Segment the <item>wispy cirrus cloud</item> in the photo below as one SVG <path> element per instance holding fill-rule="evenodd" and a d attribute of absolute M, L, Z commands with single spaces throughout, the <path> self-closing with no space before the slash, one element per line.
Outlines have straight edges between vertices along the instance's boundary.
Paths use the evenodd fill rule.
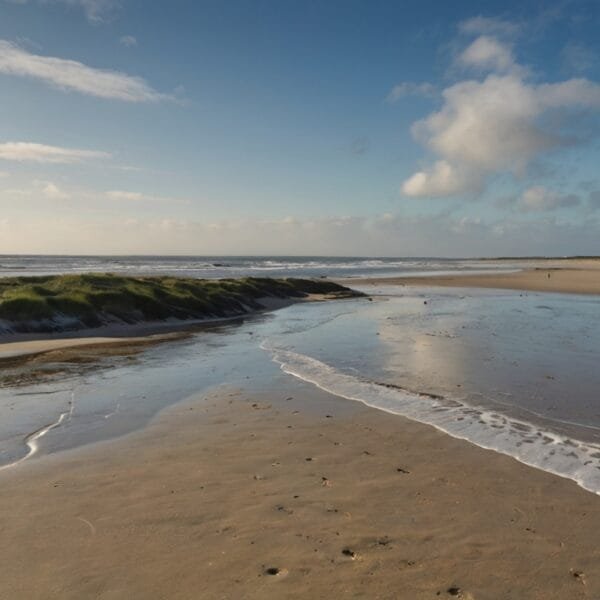
<path fill-rule="evenodd" d="M 87 160 L 102 159 L 106 159 L 111 157 L 110 153 L 98 151 L 82 149 L 68 148 L 28 142 L 8 142 L 4 143 L 0 143 L 0 160 L 5 160 L 19 162 L 27 162 L 57 164 L 64 164 L 79 163 Z"/>
<path fill-rule="evenodd" d="M 156 102 L 175 99 L 172 95 L 161 93 L 152 88 L 144 79 L 117 71 L 95 68 L 73 60 L 34 54 L 6 40 L 0 40 L 0 73 L 39 80 L 55 88 L 65 91 L 72 91 L 95 97 L 135 103 Z"/>
<path fill-rule="evenodd" d="M 518 206 L 521 211 L 526 212 L 546 212 L 555 210 L 561 208 L 567 208 L 576 206 L 580 203 L 580 199 L 574 194 L 562 195 L 543 186 L 533 186 L 524 191 L 518 201 Z"/>
<path fill-rule="evenodd" d="M 119 39 L 119 43 L 124 46 L 127 47 L 133 47 L 137 46 L 138 42 L 137 43 L 137 38 L 131 35 L 124 35 Z"/>
<path fill-rule="evenodd" d="M 117 0 L 38 0 L 38 4 L 62 4 L 71 7 L 81 9 L 89 21 L 93 23 L 101 23 L 107 21 L 121 5 Z M 5 0 L 13 4 L 28 4 L 30 0 Z"/>
<path fill-rule="evenodd" d="M 167 204 L 171 205 L 176 204 L 190 204 L 189 200 L 185 199 L 162 196 L 151 195 L 137 191 L 117 190 L 111 190 L 104 193 L 107 199 L 118 202 L 137 203 L 152 203 Z"/>
<path fill-rule="evenodd" d="M 112 190 L 105 193 L 107 197 L 112 200 L 119 201 L 136 202 L 143 201 L 146 197 L 143 193 L 137 192 L 118 190 Z"/>
<path fill-rule="evenodd" d="M 464 34 L 469 35 L 486 35 L 503 36 L 507 37 L 516 35 L 521 32 L 523 28 L 522 24 L 496 17 L 487 17 L 480 15 L 465 20 L 459 23 L 459 31 Z"/>
<path fill-rule="evenodd" d="M 74 7 L 83 9 L 86 16 L 89 21 L 98 23 L 106 21 L 120 6 L 120 2 L 116 0 L 53 0 L 55 2 L 59 2 Z"/>
<path fill-rule="evenodd" d="M 32 202 L 37 202 L 49 200 L 58 201 L 70 201 L 66 204 L 74 207 L 97 210 L 102 210 L 110 203 L 117 203 L 124 207 L 128 205 L 136 211 L 138 205 L 153 205 L 155 209 L 190 204 L 189 199 L 149 194 L 141 191 L 115 190 L 104 191 L 85 186 L 70 183 L 68 179 L 63 179 L 59 182 L 42 179 L 34 179 L 19 187 L 10 187 L 0 188 L 0 204 L 3 197 L 20 197 Z"/>
<path fill-rule="evenodd" d="M 394 103 L 407 96 L 423 96 L 427 97 L 436 95 L 436 90 L 435 86 L 427 82 L 418 83 L 410 82 L 401 82 L 392 88 L 386 98 L 387 103 Z"/>

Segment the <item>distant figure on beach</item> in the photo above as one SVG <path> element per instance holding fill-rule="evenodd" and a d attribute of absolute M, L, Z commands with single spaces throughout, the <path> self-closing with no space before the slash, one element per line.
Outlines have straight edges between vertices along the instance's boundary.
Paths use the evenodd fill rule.
<path fill-rule="evenodd" d="M 547 274 L 547 278 L 550 279 L 551 275 L 551 274 L 549 271 Z"/>

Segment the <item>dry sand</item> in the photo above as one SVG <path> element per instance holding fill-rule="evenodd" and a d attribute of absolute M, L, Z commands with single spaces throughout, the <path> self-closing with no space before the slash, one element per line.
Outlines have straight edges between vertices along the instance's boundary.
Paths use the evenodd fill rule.
<path fill-rule="evenodd" d="M 352 284 L 427 286 L 492 288 L 564 293 L 589 294 L 600 294 L 600 261 L 554 261 L 540 262 L 537 267 L 513 273 L 465 274 L 437 276 L 348 279 L 339 281 L 352 287 Z"/>
<path fill-rule="evenodd" d="M 251 394 L 225 389 L 165 411 L 147 429 L 119 440 L 35 460 L 0 474 L 1 599 L 245 599 L 328 598 L 403 599 L 465 598 L 480 600 L 600 599 L 600 498 L 563 479 L 533 469 L 506 457 L 449 437 L 433 429 L 332 396 L 282 376 L 272 384 L 275 391 Z"/>

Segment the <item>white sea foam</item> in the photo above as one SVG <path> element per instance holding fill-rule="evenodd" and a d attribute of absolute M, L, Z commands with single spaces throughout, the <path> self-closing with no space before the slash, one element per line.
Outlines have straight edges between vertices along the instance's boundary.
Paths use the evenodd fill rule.
<path fill-rule="evenodd" d="M 0 466 L 0 471 L 13 467 L 36 455 L 39 449 L 39 443 L 40 438 L 44 437 L 48 432 L 62 424 L 66 418 L 71 416 L 72 410 L 71 410 L 61 413 L 59 417 L 56 421 L 41 428 L 28 436 L 25 440 L 25 444 L 28 450 L 26 455 L 11 463 Z"/>
<path fill-rule="evenodd" d="M 490 261 L 425 258 L 311 257 L 221 257 L 125 256 L 120 257 L 84 256 L 0 256 L 0 276 L 48 275 L 65 273 L 110 272 L 132 275 L 162 275 L 167 274 L 194 277 L 237 277 L 253 275 L 312 277 L 323 276 L 412 275 L 442 273 L 505 270 L 511 266 L 507 262 L 497 263 Z M 526 266 L 520 262 L 517 268 Z"/>
<path fill-rule="evenodd" d="M 311 357 L 280 348 L 274 348 L 263 342 L 262 348 L 268 351 L 284 372 L 311 383 L 326 391 L 345 398 L 361 402 L 368 406 L 433 426 L 457 438 L 467 440 L 481 447 L 508 455 L 526 464 L 575 481 L 586 490 L 600 495 L 600 446 L 568 437 L 527 422 L 450 399 L 411 392 L 388 384 L 371 381 L 347 374 Z"/>

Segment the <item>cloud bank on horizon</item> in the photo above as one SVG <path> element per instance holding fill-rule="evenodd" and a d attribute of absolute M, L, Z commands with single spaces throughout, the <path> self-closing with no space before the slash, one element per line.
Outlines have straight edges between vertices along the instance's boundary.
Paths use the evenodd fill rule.
<path fill-rule="evenodd" d="M 151 10 L 126 0 L 0 0 L 0 75 L 5 110 L 0 115 L 0 253 L 334 254 L 473 256 L 524 254 L 600 254 L 600 37 L 600 5 L 594 0 L 559 0 L 540 9 L 535 1 L 513 4 L 492 0 L 482 15 L 466 0 L 451 5 L 435 0 L 399 6 L 383 2 L 376 7 L 335 1 L 302 11 L 292 1 L 283 0 L 278 10 L 258 10 L 241 0 L 208 6 L 190 2 L 185 11 L 171 11 L 167 3 L 154 3 Z"/>

